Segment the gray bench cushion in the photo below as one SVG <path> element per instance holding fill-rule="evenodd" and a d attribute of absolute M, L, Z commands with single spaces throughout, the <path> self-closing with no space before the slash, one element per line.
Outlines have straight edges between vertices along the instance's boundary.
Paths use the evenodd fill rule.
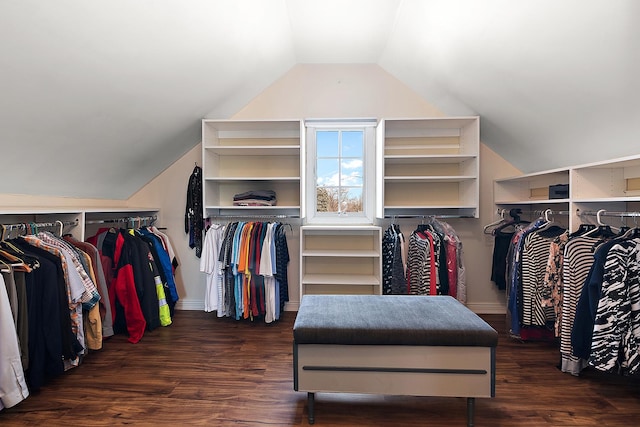
<path fill-rule="evenodd" d="M 498 340 L 498 334 L 491 326 L 453 297 L 446 296 L 384 295 L 304 295 L 293 328 L 294 342 L 298 344 L 390 345 L 445 346 L 473 346 L 496 347 Z"/>

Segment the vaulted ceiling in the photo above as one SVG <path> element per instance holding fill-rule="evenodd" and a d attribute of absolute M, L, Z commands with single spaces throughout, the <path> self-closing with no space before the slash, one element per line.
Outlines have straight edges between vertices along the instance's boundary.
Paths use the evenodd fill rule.
<path fill-rule="evenodd" d="M 199 142 L 201 117 L 229 118 L 296 64 L 377 64 L 447 115 L 480 115 L 482 141 L 525 173 L 640 153 L 640 27 L 634 22 L 640 15 L 640 1 L 626 0 L 305 0 L 0 0 L 0 192 L 98 198 L 127 198 Z"/>

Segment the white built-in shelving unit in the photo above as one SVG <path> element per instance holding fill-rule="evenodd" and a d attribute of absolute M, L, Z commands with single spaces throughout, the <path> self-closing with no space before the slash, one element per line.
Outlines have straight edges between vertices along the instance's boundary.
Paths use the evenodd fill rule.
<path fill-rule="evenodd" d="M 301 202 L 301 153 L 303 136 L 301 120 L 267 121 L 205 120 L 202 123 L 203 146 L 203 200 L 205 217 L 215 216 L 266 215 L 300 216 Z M 233 195 L 251 190 L 272 190 L 276 192 L 277 201 L 275 206 L 233 206 Z"/>
<path fill-rule="evenodd" d="M 300 228 L 300 295 L 311 294 L 381 294 L 382 282 L 382 263 L 381 244 L 382 234 L 381 227 L 375 226 L 361 226 L 307 225 Z"/>
<path fill-rule="evenodd" d="M 474 117 L 410 119 L 384 119 L 379 124 L 378 139 L 382 142 L 379 146 L 378 162 L 380 173 L 378 183 L 378 199 L 377 215 L 382 218 L 397 215 L 457 215 L 465 217 L 478 217 L 479 193 L 479 117 Z"/>
<path fill-rule="evenodd" d="M 204 119 L 202 123 L 203 217 L 230 220 L 237 218 L 262 220 L 266 218 L 299 218 L 300 268 L 300 297 L 306 294 L 381 294 L 381 227 L 373 225 L 305 225 L 305 172 L 307 168 L 305 152 L 305 125 L 303 120 L 218 120 Z M 454 118 L 386 119 L 378 123 L 376 139 L 376 217 L 380 219 L 398 215 L 407 216 L 451 215 L 463 217 L 478 217 L 479 195 L 479 117 Z M 234 195 L 253 190 L 272 190 L 276 192 L 276 206 L 233 206 Z"/>
<path fill-rule="evenodd" d="M 581 223 L 595 223 L 599 211 L 601 219 L 606 218 L 606 223 L 617 226 L 624 225 L 634 226 L 639 224 L 637 218 L 640 207 L 640 155 L 615 159 L 528 174 L 494 181 L 494 200 L 498 209 L 506 209 L 519 208 L 525 212 L 530 212 L 534 216 L 545 210 L 560 212 L 564 215 L 554 215 L 554 220 L 564 217 L 570 230 L 576 230 Z M 569 185 L 568 197 L 559 199 L 549 199 L 549 186 L 562 184 Z M 618 215 L 619 219 L 611 218 Z"/>

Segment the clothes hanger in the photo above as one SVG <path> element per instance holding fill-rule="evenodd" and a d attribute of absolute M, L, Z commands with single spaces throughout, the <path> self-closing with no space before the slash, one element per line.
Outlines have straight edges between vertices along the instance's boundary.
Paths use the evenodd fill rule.
<path fill-rule="evenodd" d="M 581 223 L 576 231 L 570 234 L 570 237 L 574 237 L 584 235 L 588 232 L 591 231 L 596 228 L 596 224 L 585 223 Z"/>
<path fill-rule="evenodd" d="M 514 227 L 514 233 L 518 229 L 520 225 L 530 224 L 530 221 L 524 220 L 519 216 L 522 212 L 520 208 L 510 209 L 509 214 L 512 219 L 495 228 L 492 232 L 493 235 L 504 232 L 505 229 L 509 227 Z"/>
<path fill-rule="evenodd" d="M 506 222 L 504 215 L 506 210 L 504 209 L 499 209 L 498 212 L 500 216 L 501 217 L 497 220 L 491 223 L 484 226 L 483 231 L 484 234 L 493 235 L 493 230 L 490 228 L 495 227 L 501 225 Z"/>
<path fill-rule="evenodd" d="M 5 273 L 11 273 L 12 269 L 11 266 L 12 268 L 11 264 L 9 264 L 0 259 L 0 265 L 2 265 L 2 267 L 0 267 L 0 272 Z"/>
<path fill-rule="evenodd" d="M 583 234 L 583 236 L 597 237 L 601 237 L 606 238 L 613 237 L 617 234 L 611 228 L 615 228 L 607 224 L 602 221 L 602 215 L 607 212 L 604 208 L 597 211 L 596 216 L 597 227 Z"/>
<path fill-rule="evenodd" d="M 9 263 L 12 268 L 16 271 L 27 272 L 31 272 L 33 268 L 37 268 L 39 266 L 39 262 L 34 266 L 33 261 L 29 262 L 26 261 L 24 256 L 14 252 L 3 249 L 0 249 L 0 261 L 3 261 L 4 264 Z"/>
<path fill-rule="evenodd" d="M 627 232 L 622 233 L 622 232 L 619 234 L 621 238 L 630 239 L 636 238 L 640 237 L 640 227 L 638 226 L 637 219 L 637 215 L 632 215 L 634 219 L 634 227 L 632 228 L 629 227 L 626 231 Z"/>
<path fill-rule="evenodd" d="M 542 218 L 546 222 L 535 231 L 540 235 L 546 237 L 554 237 L 566 232 L 566 228 L 562 225 L 554 221 L 552 217 L 551 218 L 552 213 L 551 209 L 546 209 L 543 214 Z"/>

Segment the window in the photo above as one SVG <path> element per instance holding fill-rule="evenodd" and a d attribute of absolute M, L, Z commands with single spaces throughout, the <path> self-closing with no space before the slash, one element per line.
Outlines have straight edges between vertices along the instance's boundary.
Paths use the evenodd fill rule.
<path fill-rule="evenodd" d="M 375 165 L 375 120 L 328 122 L 330 121 L 307 121 L 307 154 L 306 199 L 308 204 L 307 211 L 307 223 L 373 223 Z"/>

